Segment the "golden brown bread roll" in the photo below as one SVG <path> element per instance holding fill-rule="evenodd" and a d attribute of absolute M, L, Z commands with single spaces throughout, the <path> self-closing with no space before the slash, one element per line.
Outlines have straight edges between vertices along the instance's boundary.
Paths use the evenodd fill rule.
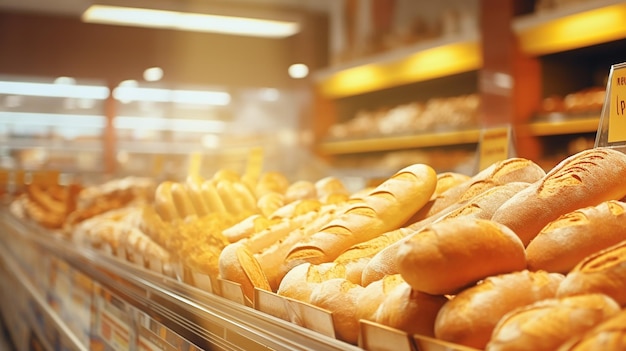
<path fill-rule="evenodd" d="M 286 204 L 285 197 L 284 195 L 276 192 L 269 192 L 258 198 L 256 205 L 262 215 L 269 218 L 273 213 Z"/>
<path fill-rule="evenodd" d="M 337 278 L 345 278 L 345 267 L 341 265 L 331 262 L 315 265 L 307 263 L 297 266 L 290 270 L 283 278 L 277 290 L 277 294 L 304 302 L 310 303 L 310 295 L 315 287 L 324 281 Z"/>
<path fill-rule="evenodd" d="M 408 227 L 405 232 L 407 234 L 421 229 L 432 223 L 447 219 L 460 217 L 469 218 L 490 219 L 493 214 L 501 204 L 508 200 L 512 196 L 529 185 L 528 183 L 518 182 L 512 182 L 507 184 L 496 186 L 481 193 L 468 202 L 463 205 L 459 203 L 460 207 L 450 211 L 442 211 L 421 221 L 415 223 Z M 384 276 L 390 274 L 396 274 L 398 271 L 396 260 L 398 249 L 402 244 L 402 240 L 398 239 L 395 243 L 392 243 L 375 255 L 365 266 L 362 271 L 361 283 L 365 286 L 371 282 L 380 279 Z"/>
<path fill-rule="evenodd" d="M 502 185 L 511 182 L 519 182 L 532 183 L 540 179 L 545 175 L 545 171 L 535 163 L 529 160 L 521 158 L 511 158 L 493 164 L 464 182 L 449 189 L 433 199 L 414 215 L 411 219 L 412 222 L 416 222 L 447 209 L 454 204 L 460 205 L 488 189 L 498 185 Z"/>
<path fill-rule="evenodd" d="M 349 196 L 349 191 L 345 187 L 343 183 L 336 177 L 329 176 L 324 178 L 320 179 L 314 183 L 317 195 L 320 200 L 325 200 L 333 197 L 342 195 Z"/>
<path fill-rule="evenodd" d="M 176 209 L 180 219 L 184 219 L 190 216 L 198 215 L 197 214 L 195 209 L 184 185 L 180 183 L 175 182 L 171 184 L 170 190 L 174 206 Z"/>
<path fill-rule="evenodd" d="M 526 269 L 526 262 L 524 248 L 519 238 L 508 228 L 498 223 L 489 220 L 470 218 L 455 218 L 435 223 L 417 232 L 403 242 L 398 251 L 397 259 L 398 271 L 407 282 L 416 290 L 435 295 L 453 294 L 489 276 Z"/>
<path fill-rule="evenodd" d="M 438 196 L 439 196 L 449 189 L 456 186 L 468 181 L 471 177 L 467 175 L 455 172 L 445 172 L 437 174 L 437 183 L 436 188 L 433 194 L 431 199 L 433 199 Z"/>
<path fill-rule="evenodd" d="M 374 317 L 374 321 L 380 324 L 406 332 L 410 335 L 417 334 L 431 337 L 434 336 L 434 326 L 437 314 L 441 308 L 446 302 L 447 298 L 443 296 L 431 295 L 412 289 L 410 285 L 403 281 L 387 295 L 377 310 Z"/>
<path fill-rule="evenodd" d="M 618 200 L 626 196 L 626 154 L 609 148 L 596 148 L 583 151 L 568 157 L 556 166 L 544 177 L 513 197 L 498 209 L 492 219 L 509 227 L 521 238 L 525 246 L 550 222 L 565 214 L 587 206 L 593 206 L 608 200 Z"/>
<path fill-rule="evenodd" d="M 312 182 L 304 180 L 298 180 L 289 185 L 285 192 L 285 198 L 286 204 L 297 200 L 310 199 L 317 199 L 317 191 L 315 186 Z"/>
<path fill-rule="evenodd" d="M 272 291 L 268 280 L 258 262 L 248 248 L 240 241 L 235 243 L 227 245 L 221 252 L 218 261 L 219 274 L 223 278 L 240 284 L 245 297 L 252 301 L 254 296 L 254 289 L 257 288 L 268 291 Z M 224 277 L 226 271 L 228 275 Z"/>
<path fill-rule="evenodd" d="M 289 182 L 286 177 L 282 173 L 278 172 L 266 172 L 261 175 L 256 185 L 255 191 L 254 192 L 257 199 L 269 192 L 274 192 L 284 194 L 289 186 Z"/>
<path fill-rule="evenodd" d="M 484 349 L 498 321 L 507 313 L 513 310 L 547 298 L 554 298 L 559 284 L 564 278 L 561 274 L 542 271 L 532 272 L 525 270 L 490 277 L 462 291 L 445 304 L 440 310 L 435 323 L 434 330 L 435 336 L 439 339 L 479 349 Z"/>
<path fill-rule="evenodd" d="M 317 264 L 334 260 L 345 250 L 354 245 L 371 239 L 386 232 L 397 228 L 428 201 L 436 186 L 436 172 L 429 166 L 418 163 L 401 170 L 378 186 L 360 201 L 355 200 L 345 212 L 334 219 L 307 240 L 293 247 L 286 258 L 286 267 L 290 268 L 305 262 Z"/>
<path fill-rule="evenodd" d="M 621 351 L 626 349 L 626 310 L 622 310 L 616 315 L 606 320 L 584 334 L 578 339 L 572 339 L 561 346 L 558 350 L 561 351 Z"/>
<path fill-rule="evenodd" d="M 528 268 L 532 270 L 545 270 L 553 272 L 568 273 L 572 268 L 586 257 L 596 252 L 616 244 L 626 239 L 626 203 L 614 200 L 609 200 L 594 206 L 585 207 L 566 214 L 551 222 L 541 230 L 537 236 L 529 243 L 526 249 Z"/>
<path fill-rule="evenodd" d="M 591 293 L 602 293 L 611 297 L 622 306 L 626 306 L 626 240 L 622 242 L 588 256 L 578 264 L 566 275 L 557 292 L 557 296 L 560 297 Z"/>
<path fill-rule="evenodd" d="M 310 296 L 310 303 L 316 306 L 332 312 L 332 317 L 336 338 L 352 344 L 356 344 L 359 332 L 359 322 L 356 314 L 358 297 L 363 287 L 340 278 L 336 278 L 323 281 L 315 287 Z"/>
<path fill-rule="evenodd" d="M 385 299 L 396 287 L 405 282 L 399 274 L 389 275 L 377 281 L 373 282 L 364 288 L 360 293 L 357 299 L 357 318 L 376 322 L 376 315 L 377 311 Z M 399 312 L 399 310 L 395 310 L 391 312 Z"/>
<path fill-rule="evenodd" d="M 171 188 L 174 182 L 170 181 L 165 181 L 160 183 L 157 187 L 155 191 L 155 204 L 154 204 L 156 211 L 159 215 L 164 221 L 171 221 L 181 219 L 178 213 L 178 211 L 173 201 Z"/>
<path fill-rule="evenodd" d="M 526 350 L 533 351 L 552 351 L 557 349 L 569 339 L 587 331 L 603 321 L 616 315 L 620 310 L 619 305 L 608 296 L 600 294 L 587 294 L 558 299 L 554 298 L 542 300 L 527 306 L 516 309 L 508 313 L 499 321 L 485 350 L 490 351 Z"/>
<path fill-rule="evenodd" d="M 226 229 L 222 233 L 231 243 L 251 236 L 255 233 L 257 233 L 269 227 L 273 223 L 264 216 L 260 214 L 254 214 Z"/>

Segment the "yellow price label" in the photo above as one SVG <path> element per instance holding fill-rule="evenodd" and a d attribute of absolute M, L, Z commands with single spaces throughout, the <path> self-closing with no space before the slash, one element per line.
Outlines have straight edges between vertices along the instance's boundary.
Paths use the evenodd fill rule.
<path fill-rule="evenodd" d="M 483 130 L 480 141 L 479 165 L 479 169 L 482 170 L 499 161 L 507 159 L 509 154 L 510 134 L 510 129 L 507 127 L 499 127 L 497 128 L 491 128 Z"/>
<path fill-rule="evenodd" d="M 610 98 L 608 102 L 609 117 L 608 138 L 608 142 L 619 142 L 626 141 L 626 67 L 622 67 L 614 70 L 611 76 L 610 89 Z"/>

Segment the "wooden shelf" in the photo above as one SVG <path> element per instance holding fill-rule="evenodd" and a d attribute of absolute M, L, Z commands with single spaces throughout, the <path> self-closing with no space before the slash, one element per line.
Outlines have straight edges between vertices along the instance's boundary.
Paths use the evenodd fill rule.
<path fill-rule="evenodd" d="M 537 56 L 581 48 L 626 38 L 626 3 L 619 0 L 591 0 L 566 6 L 553 10 L 547 10 L 530 15 L 519 17 L 512 23 L 513 29 L 518 37 L 522 51 L 528 54 Z"/>
<path fill-rule="evenodd" d="M 454 36 L 448 36 L 419 43 L 352 62 L 316 72 L 314 78 L 321 94 L 328 98 L 338 98 L 357 95 L 403 85 L 475 70 L 482 66 L 482 59 L 479 41 L 479 36 L 477 32 L 470 32 Z"/>
<path fill-rule="evenodd" d="M 466 130 L 443 132 L 438 132 L 400 136 L 380 137 L 347 140 L 329 141 L 319 144 L 318 150 L 321 154 L 330 155 L 352 154 L 406 149 L 428 147 L 449 146 L 478 143 L 480 139 L 481 129 L 471 129 Z M 535 122 L 518 128 L 518 132 L 524 135 L 539 136 L 560 135 L 596 132 L 599 124 L 599 117 L 591 117 L 587 118 L 575 118 L 559 121 Z"/>

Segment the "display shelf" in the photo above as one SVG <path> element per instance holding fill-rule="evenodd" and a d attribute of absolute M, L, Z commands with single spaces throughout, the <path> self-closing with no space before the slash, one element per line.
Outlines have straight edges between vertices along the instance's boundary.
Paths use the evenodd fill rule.
<path fill-rule="evenodd" d="M 186 339 L 203 349 L 227 350 L 362 350 L 358 347 L 337 340 L 260 312 L 254 309 L 206 292 L 179 281 L 125 262 L 111 256 L 86 248 L 78 249 L 60 235 L 55 235 L 36 226 L 21 221 L 3 210 L 0 214 L 1 244 L 13 248 L 25 245 L 40 246 L 44 252 L 66 262 L 75 269 L 80 271 L 117 296 L 134 309 L 150 316 L 166 325 Z M 13 255 L 7 255 L 8 259 L 20 260 Z"/>
<path fill-rule="evenodd" d="M 347 140 L 327 141 L 320 144 L 318 150 L 321 154 L 330 155 L 352 154 L 383 151 L 417 148 L 449 146 L 478 143 L 480 138 L 481 129 L 464 130 L 443 132 L 439 133 L 428 133 L 402 136 L 370 138 Z M 596 132 L 600 117 L 589 117 L 587 118 L 572 118 L 561 120 L 534 122 L 519 127 L 518 132 L 525 135 L 540 136 Z"/>
<path fill-rule="evenodd" d="M 594 0 L 590 1 L 581 1 L 573 4 L 565 5 L 552 10 L 545 10 L 529 15 L 522 16 L 514 20 L 512 27 L 519 39 L 520 46 L 523 52 L 532 55 L 543 55 L 591 46 L 616 40 L 626 38 L 626 3 L 619 0 Z"/>
<path fill-rule="evenodd" d="M 345 64 L 332 67 L 316 72 L 314 78 L 322 96 L 333 99 L 361 94 L 442 77 L 478 69 L 482 63 L 479 40 L 479 34 L 474 30 L 457 35 L 445 36 L 440 38 L 422 42 L 409 46 L 376 55 Z"/>

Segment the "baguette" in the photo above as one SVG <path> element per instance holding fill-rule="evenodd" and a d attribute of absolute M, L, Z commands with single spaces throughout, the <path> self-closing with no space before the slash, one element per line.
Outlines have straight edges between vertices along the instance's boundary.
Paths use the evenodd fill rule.
<path fill-rule="evenodd" d="M 286 267 L 291 268 L 301 263 L 308 262 L 315 264 L 332 261 L 340 255 L 343 251 L 356 244 L 367 241 L 388 231 L 399 228 L 408 218 L 426 203 L 434 191 L 436 184 L 436 172 L 428 165 L 416 164 L 403 169 L 374 189 L 360 201 L 356 200 L 346 212 L 336 218 L 318 232 L 314 234 L 307 240 L 293 247 L 286 258 Z"/>
<path fill-rule="evenodd" d="M 310 304 L 310 296 L 315 287 L 324 281 L 336 278 L 345 278 L 346 274 L 344 266 L 330 262 L 317 265 L 313 265 L 307 263 L 297 266 L 292 269 L 283 277 L 277 290 L 277 294 Z"/>
<path fill-rule="evenodd" d="M 608 295 L 621 305 L 626 307 L 626 240 L 620 243 L 595 253 L 589 256 L 576 265 L 567 275 L 557 291 L 557 296 L 561 297 L 589 293 L 602 293 Z"/>
<path fill-rule="evenodd" d="M 524 248 L 519 238 L 508 228 L 498 223 L 489 220 L 457 218 L 444 220 L 433 224 L 416 233 L 402 243 L 397 256 L 398 271 L 407 282 L 416 290 L 435 295 L 453 294 L 489 276 L 521 270 L 526 267 Z"/>
<path fill-rule="evenodd" d="M 547 298 L 554 298 L 559 284 L 563 279 L 563 275 L 541 271 L 533 272 L 525 270 L 489 277 L 475 285 L 464 290 L 449 301 L 442 307 L 437 316 L 434 328 L 435 335 L 438 339 L 479 349 L 484 349 L 498 321 L 507 313 L 513 310 Z"/>
<path fill-rule="evenodd" d="M 181 219 L 180 218 L 178 211 L 173 202 L 171 188 L 174 183 L 170 181 L 165 181 L 160 183 L 157 187 L 155 191 L 155 207 L 156 211 L 163 220 L 168 222 Z"/>
<path fill-rule="evenodd" d="M 567 273 L 586 257 L 596 252 L 616 244 L 626 239 L 626 203 L 614 200 L 608 200 L 596 206 L 590 206 L 566 214 L 551 222 L 541 230 L 537 236 L 529 243 L 526 249 L 528 268 L 532 270 L 545 270 L 553 272 Z"/>
<path fill-rule="evenodd" d="M 248 248 L 240 241 L 226 246 L 221 252 L 218 261 L 219 274 L 221 278 L 240 284 L 245 297 L 253 302 L 255 288 L 271 291 L 271 287 L 268 280 L 258 262 Z"/>
<path fill-rule="evenodd" d="M 485 349 L 487 351 L 527 350 L 532 351 L 552 351 L 557 349 L 569 339 L 587 331 L 603 321 L 618 314 L 620 310 L 619 305 L 608 296 L 600 294 L 588 294 L 562 298 L 545 299 L 523 307 L 518 308 L 506 314 L 497 324 L 490 340 Z"/>
<path fill-rule="evenodd" d="M 597 148 L 583 151 L 568 157 L 556 166 L 544 177 L 513 197 L 499 208 L 493 216 L 493 220 L 508 226 L 521 238 L 525 246 L 549 223 L 555 220 L 560 216 L 584 207 L 593 206 L 608 200 L 618 200 L 626 196 L 626 154 L 609 148 Z"/>
<path fill-rule="evenodd" d="M 484 191 L 493 187 L 511 182 L 519 182 L 532 183 L 540 179 L 545 175 L 545 171 L 535 163 L 529 160 L 521 158 L 510 158 L 493 164 L 464 182 L 447 190 L 440 195 L 431 200 L 414 215 L 411 223 L 419 221 L 447 209 L 454 204 L 461 205 Z"/>
<path fill-rule="evenodd" d="M 442 220 L 460 217 L 467 218 L 490 219 L 499 206 L 515 194 L 529 185 L 528 183 L 518 182 L 512 182 L 507 184 L 494 187 L 485 191 L 464 205 L 459 203 L 460 207 L 452 206 L 454 210 L 441 212 L 409 226 L 404 233 L 413 233 L 431 224 Z M 366 265 L 362 271 L 361 283 L 365 286 L 373 281 L 379 280 L 386 275 L 398 273 L 396 258 L 398 253 L 398 249 L 402 244 L 402 240 L 399 238 L 396 242 L 389 245 L 374 256 Z"/>
<path fill-rule="evenodd" d="M 626 349 L 626 310 L 622 310 L 616 315 L 606 320 L 599 324 L 591 330 L 585 333 L 580 339 L 565 343 L 559 349 L 559 351 L 594 351 L 598 350 L 607 351 L 621 351 Z"/>
<path fill-rule="evenodd" d="M 399 274 L 387 276 L 364 287 L 357 298 L 357 318 L 360 319 L 376 322 L 377 320 L 377 312 L 389 294 L 401 284 L 405 282 Z M 403 310 L 394 310 L 390 311 L 397 313 Z"/>

